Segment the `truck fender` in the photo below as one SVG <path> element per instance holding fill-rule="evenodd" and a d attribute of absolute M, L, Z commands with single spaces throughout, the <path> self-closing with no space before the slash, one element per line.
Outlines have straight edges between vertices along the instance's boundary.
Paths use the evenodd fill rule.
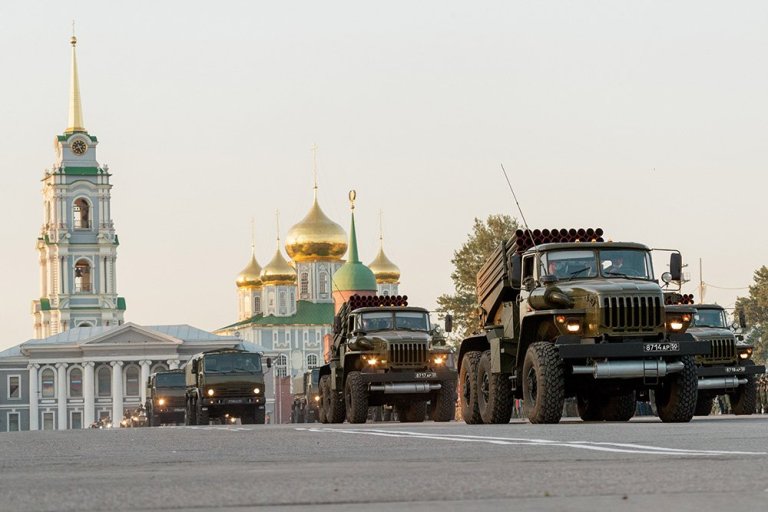
<path fill-rule="evenodd" d="M 460 373 L 463 356 L 470 351 L 477 351 L 481 352 L 490 349 L 490 343 L 486 335 L 482 334 L 483 335 L 478 335 L 462 340 L 459 350 L 457 367 L 457 371 Z"/>

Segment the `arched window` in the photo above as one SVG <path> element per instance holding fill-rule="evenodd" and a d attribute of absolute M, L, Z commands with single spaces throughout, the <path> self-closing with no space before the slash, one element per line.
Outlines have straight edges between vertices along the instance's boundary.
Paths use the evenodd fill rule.
<path fill-rule="evenodd" d="M 152 367 L 151 372 L 152 373 L 164 371 L 168 371 L 168 367 L 164 364 L 156 364 L 156 365 Z"/>
<path fill-rule="evenodd" d="M 88 293 L 92 292 L 91 271 L 90 263 L 84 259 L 79 259 L 75 265 L 75 293 Z"/>
<path fill-rule="evenodd" d="M 79 398 L 83 396 L 82 389 L 82 371 L 79 367 L 75 367 L 70 371 L 69 376 L 69 396 L 73 398 Z"/>
<path fill-rule="evenodd" d="M 328 274 L 325 272 L 321 272 L 319 276 L 319 293 L 322 294 L 327 294 L 328 292 Z"/>
<path fill-rule="evenodd" d="M 41 394 L 42 398 L 55 398 L 55 375 L 54 370 L 50 368 L 45 368 L 41 373 Z"/>
<path fill-rule="evenodd" d="M 317 367 L 318 365 L 318 359 L 317 355 L 313 354 L 309 354 L 307 357 L 307 369 L 312 369 Z"/>
<path fill-rule="evenodd" d="M 281 354 L 277 357 L 275 365 L 276 369 L 276 373 L 278 377 L 285 377 L 287 374 L 287 358 L 285 354 Z"/>
<path fill-rule="evenodd" d="M 90 210 L 90 204 L 84 198 L 80 198 L 75 200 L 73 208 L 73 220 L 75 229 L 91 229 Z"/>
<path fill-rule="evenodd" d="M 101 365 L 97 372 L 97 379 L 96 383 L 97 389 L 97 396 L 102 397 L 107 397 L 111 396 L 111 368 L 107 365 Z"/>
<path fill-rule="evenodd" d="M 78 324 L 78 327 L 92 327 L 92 324 L 89 322 L 83 322 Z"/>
<path fill-rule="evenodd" d="M 261 311 L 261 297 L 257 294 L 254 298 L 254 314 L 259 314 Z"/>
<path fill-rule="evenodd" d="M 139 396 L 139 390 L 140 370 L 138 366 L 134 365 L 131 365 L 126 368 L 125 373 L 125 384 L 126 396 Z"/>
<path fill-rule="evenodd" d="M 305 299 L 309 297 L 308 290 L 309 281 L 307 272 L 302 272 L 300 276 L 300 298 Z"/>
<path fill-rule="evenodd" d="M 279 310 L 281 314 L 285 314 L 286 312 L 287 300 L 285 291 L 283 291 L 279 293 Z"/>

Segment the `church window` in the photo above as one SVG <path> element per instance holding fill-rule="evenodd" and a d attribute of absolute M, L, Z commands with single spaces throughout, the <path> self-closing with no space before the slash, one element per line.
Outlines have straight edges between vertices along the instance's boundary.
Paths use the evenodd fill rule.
<path fill-rule="evenodd" d="M 309 277 L 307 272 L 302 272 L 300 278 L 300 296 L 303 300 L 309 297 L 308 289 L 309 287 Z"/>
<path fill-rule="evenodd" d="M 259 297 L 258 295 L 254 297 L 254 314 L 257 314 L 261 312 L 261 306 L 260 295 Z"/>
<path fill-rule="evenodd" d="M 325 272 L 321 272 L 319 276 L 319 290 L 320 294 L 327 294 L 328 292 L 328 274 Z"/>
<path fill-rule="evenodd" d="M 90 263 L 84 259 L 80 259 L 75 265 L 75 293 L 88 293 L 92 292 L 91 273 Z"/>
<path fill-rule="evenodd" d="M 318 359 L 317 355 L 313 354 L 309 354 L 307 357 L 307 369 L 312 369 L 317 367 L 318 363 Z"/>
<path fill-rule="evenodd" d="M 281 315 L 286 313 L 286 294 L 283 290 L 283 292 L 280 292 L 279 297 L 280 302 L 279 306 Z"/>
<path fill-rule="evenodd" d="M 82 397 L 82 371 L 79 367 L 75 367 L 70 371 L 69 376 L 69 396 L 75 398 Z"/>
<path fill-rule="evenodd" d="M 287 358 L 285 354 L 280 354 L 277 358 L 275 363 L 277 376 L 280 377 L 285 377 L 287 374 Z"/>
<path fill-rule="evenodd" d="M 7 416 L 7 431 L 20 431 L 19 418 L 19 413 L 15 412 L 9 412 Z"/>
<path fill-rule="evenodd" d="M 55 418 L 53 412 L 43 412 L 43 421 L 42 430 L 55 430 Z"/>
<path fill-rule="evenodd" d="M 139 396 L 139 367 L 132 365 L 127 367 L 125 371 L 125 382 L 126 396 Z"/>
<path fill-rule="evenodd" d="M 78 411 L 72 411 L 70 414 L 70 429 L 82 429 L 82 412 Z"/>
<path fill-rule="evenodd" d="M 97 396 L 102 397 L 109 397 L 111 394 L 111 371 L 110 366 L 102 365 L 97 372 Z"/>
<path fill-rule="evenodd" d="M 74 227 L 76 229 L 91 229 L 90 210 L 90 205 L 84 198 L 80 198 L 74 201 L 73 213 Z"/>
<path fill-rule="evenodd" d="M 47 367 L 41 374 L 41 379 L 42 387 L 41 385 L 42 398 L 55 398 L 55 387 L 54 383 L 55 379 L 55 375 L 53 369 Z"/>
<path fill-rule="evenodd" d="M 18 375 L 12 375 L 8 377 L 8 399 L 20 399 L 21 395 L 21 377 Z"/>

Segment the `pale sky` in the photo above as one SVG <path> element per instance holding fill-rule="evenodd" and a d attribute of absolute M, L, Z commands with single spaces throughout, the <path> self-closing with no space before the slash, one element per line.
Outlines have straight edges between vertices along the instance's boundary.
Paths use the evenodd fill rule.
<path fill-rule="evenodd" d="M 27 341 L 34 334 L 30 303 L 40 295 L 36 240 L 42 224 L 41 178 L 55 158 L 51 141 L 67 127 L 71 23 L 75 19 L 85 128 L 99 139 L 98 160 L 112 171 L 112 212 L 118 237 L 118 293 L 127 299 L 126 321 L 147 325 L 187 323 L 210 331 L 236 321 L 235 279 L 251 255 L 251 217 L 256 219 L 257 260 L 264 266 L 275 250 L 275 209 L 280 209 L 281 237 L 308 212 L 312 198 L 312 143 L 318 143 L 320 202 L 327 215 L 349 230 L 348 189 L 357 189 L 356 217 L 361 260 L 371 262 L 378 248 L 378 211 L 384 210 L 385 250 L 402 271 L 401 290 L 416 304 L 434 308 L 437 295 L 452 292 L 451 255 L 466 239 L 474 218 L 500 212 L 519 216 L 498 164 L 504 163 L 531 228 L 603 226 L 608 238 L 680 249 L 692 280 L 683 291 L 697 293 L 701 257 L 708 299 L 731 307 L 736 299 L 752 281 L 754 271 L 768 262 L 768 230 L 765 225 L 768 155 L 768 3 L 683 1 L 413 2 L 215 2 L 135 1 L 127 2 L 0 2 L 0 121 L 0 151 L 6 219 L 1 225 L 0 349 Z"/>

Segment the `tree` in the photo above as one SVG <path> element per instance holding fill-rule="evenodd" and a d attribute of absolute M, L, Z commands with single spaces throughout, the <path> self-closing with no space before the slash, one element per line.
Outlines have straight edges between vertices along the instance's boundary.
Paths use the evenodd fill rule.
<path fill-rule="evenodd" d="M 754 272 L 754 284 L 749 287 L 749 297 L 740 297 L 736 299 L 735 314 L 737 318 L 740 311 L 744 311 L 749 330 L 746 336 L 746 341 L 754 346 L 753 360 L 759 364 L 765 363 L 768 355 L 768 269 L 765 265 Z"/>
<path fill-rule="evenodd" d="M 512 238 L 518 225 L 516 220 L 506 214 L 488 215 L 486 222 L 475 217 L 472 231 L 468 236 L 467 241 L 456 251 L 451 261 L 455 268 L 451 275 L 455 289 L 455 294 L 443 294 L 436 300 L 442 314 L 449 313 L 453 315 L 455 330 L 454 339 L 464 337 L 480 328 L 479 321 L 479 308 L 476 295 L 476 275 L 487 258 L 503 239 Z"/>

